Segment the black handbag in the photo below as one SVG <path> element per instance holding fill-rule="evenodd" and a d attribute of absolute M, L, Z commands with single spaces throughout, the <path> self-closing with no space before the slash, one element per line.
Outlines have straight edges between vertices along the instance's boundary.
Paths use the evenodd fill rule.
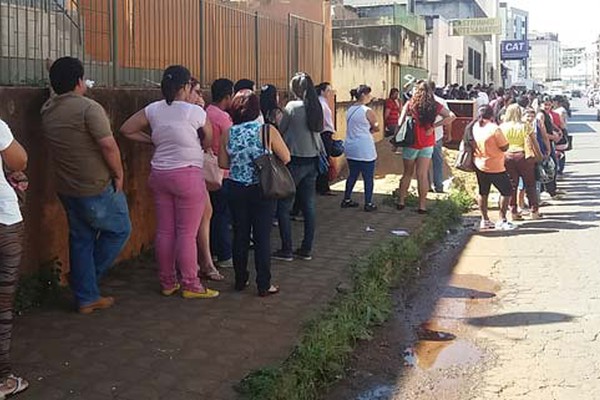
<path fill-rule="evenodd" d="M 398 127 L 397 133 L 390 138 L 390 143 L 396 147 L 408 147 L 413 146 L 416 140 L 415 134 L 415 119 L 411 116 L 407 115 L 404 120 L 402 124 Z"/>
<path fill-rule="evenodd" d="M 270 199 L 286 199 L 295 195 L 296 191 L 296 186 L 293 178 L 289 170 L 284 164 L 272 151 L 270 147 L 270 126 L 266 124 L 261 127 L 261 132 L 264 154 L 253 161 L 258 171 L 260 190 L 263 198 Z"/>

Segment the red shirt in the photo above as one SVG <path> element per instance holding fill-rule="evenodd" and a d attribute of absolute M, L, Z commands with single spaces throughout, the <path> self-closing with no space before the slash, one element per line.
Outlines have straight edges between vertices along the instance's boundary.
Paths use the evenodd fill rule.
<path fill-rule="evenodd" d="M 399 125 L 398 124 L 401 110 L 399 105 L 399 101 L 394 100 L 390 99 L 387 99 L 385 105 L 385 109 L 389 111 L 388 117 L 385 122 L 385 126 Z"/>
<path fill-rule="evenodd" d="M 434 124 L 433 123 L 427 124 L 422 124 L 420 123 L 418 114 L 416 110 L 412 110 L 412 103 L 409 107 L 408 112 L 411 112 L 415 122 L 415 134 L 416 138 L 415 143 L 411 148 L 416 149 L 421 149 L 435 146 L 435 132 L 432 131 L 430 135 L 427 135 L 427 131 L 432 128 L 433 128 Z M 445 107 L 441 104 L 436 102 L 436 114 L 439 114 Z"/>
<path fill-rule="evenodd" d="M 554 124 L 558 128 L 560 129 L 562 124 L 562 121 L 560 116 L 557 112 L 553 111 L 550 111 L 550 115 Z M 551 133 L 550 131 L 549 133 Z"/>

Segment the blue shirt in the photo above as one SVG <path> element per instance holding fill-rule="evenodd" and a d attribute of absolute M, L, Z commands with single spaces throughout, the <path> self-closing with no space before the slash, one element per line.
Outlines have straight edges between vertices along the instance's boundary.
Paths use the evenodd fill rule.
<path fill-rule="evenodd" d="M 227 151 L 230 158 L 230 172 L 229 179 L 237 183 L 247 186 L 258 184 L 258 172 L 253 162 L 264 153 L 263 145 L 260 136 L 262 124 L 256 121 L 251 121 L 239 125 L 235 125 L 230 128 L 229 139 L 227 146 Z"/>

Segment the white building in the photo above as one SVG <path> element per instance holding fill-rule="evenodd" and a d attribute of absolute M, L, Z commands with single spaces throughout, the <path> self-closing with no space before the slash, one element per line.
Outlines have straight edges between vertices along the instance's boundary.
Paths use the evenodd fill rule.
<path fill-rule="evenodd" d="M 503 40 L 529 40 L 529 12 L 509 6 L 504 2 L 500 4 L 499 12 L 504 24 L 504 31 Z M 528 64 L 528 60 L 506 60 L 502 62 L 505 69 L 504 83 L 507 88 L 517 82 L 521 82 L 529 78 Z"/>
<path fill-rule="evenodd" d="M 556 81 L 561 79 L 561 68 L 560 45 L 558 34 L 554 33 L 541 33 L 533 32 L 530 36 L 529 40 L 530 46 L 530 61 L 529 65 L 531 78 L 537 81 L 544 82 Z"/>

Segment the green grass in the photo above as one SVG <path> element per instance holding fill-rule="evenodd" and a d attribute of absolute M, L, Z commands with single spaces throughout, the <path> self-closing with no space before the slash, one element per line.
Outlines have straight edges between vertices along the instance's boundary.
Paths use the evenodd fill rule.
<path fill-rule="evenodd" d="M 57 303 L 64 293 L 65 289 L 60 284 L 60 265 L 57 260 L 54 260 L 42 266 L 36 273 L 20 277 L 15 297 L 14 310 L 18 315 L 33 308 L 41 307 Z"/>
<path fill-rule="evenodd" d="M 255 371 L 245 378 L 236 388 L 247 400 L 312 400 L 317 398 L 320 391 L 343 376 L 346 363 L 358 341 L 370 339 L 374 327 L 383 323 L 392 313 L 392 291 L 394 287 L 407 287 L 416 281 L 420 273 L 418 265 L 424 249 L 444 236 L 448 228 L 460 222 L 465 206 L 462 195 L 435 202 L 420 230 L 410 237 L 392 239 L 376 247 L 368 256 L 357 261 L 351 268 L 352 290 L 338 294 L 330 306 L 305 326 L 299 342 L 291 354 L 282 364 Z"/>

